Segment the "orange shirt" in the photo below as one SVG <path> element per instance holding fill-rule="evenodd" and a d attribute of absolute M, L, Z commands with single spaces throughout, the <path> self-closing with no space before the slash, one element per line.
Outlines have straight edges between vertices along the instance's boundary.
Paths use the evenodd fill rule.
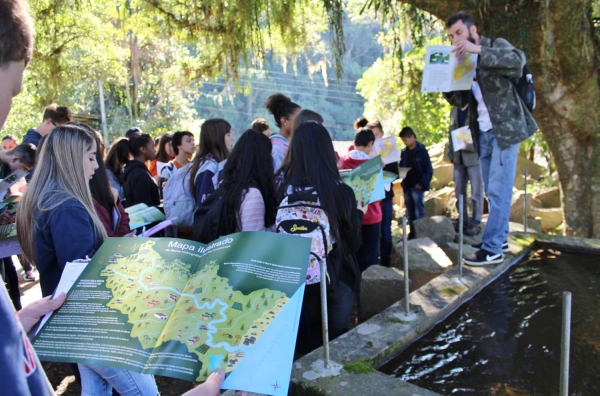
<path fill-rule="evenodd" d="M 157 176 L 157 159 L 151 160 L 148 166 L 148 169 L 150 173 L 153 177 Z"/>

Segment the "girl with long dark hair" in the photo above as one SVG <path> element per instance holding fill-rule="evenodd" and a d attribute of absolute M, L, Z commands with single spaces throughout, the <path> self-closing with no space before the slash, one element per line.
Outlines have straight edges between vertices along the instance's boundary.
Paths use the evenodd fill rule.
<path fill-rule="evenodd" d="M 242 231 L 263 231 L 269 229 L 274 225 L 277 205 L 272 169 L 271 144 L 270 139 L 260 133 L 250 129 L 241 136 L 228 159 L 223 171 L 222 181 L 219 188 L 224 194 L 226 229 L 232 233 Z"/>
<path fill-rule="evenodd" d="M 330 243 L 333 247 L 327 256 L 327 267 L 329 278 L 327 293 L 329 332 L 330 339 L 336 338 L 348 330 L 355 294 L 359 290 L 360 274 L 355 255 L 356 250 L 361 244 L 360 226 L 362 217 L 366 208 L 356 201 L 353 190 L 342 182 L 336 164 L 336 157 L 330 136 L 326 128 L 314 121 L 301 123 L 294 132 L 290 146 L 290 165 L 279 193 L 280 200 L 295 193 L 301 193 L 311 190 L 316 192 L 320 206 L 324 211 L 329 221 Z M 296 350 L 298 354 L 306 354 L 322 345 L 321 326 L 321 299 L 319 285 L 309 278 L 305 291 Z"/>
<path fill-rule="evenodd" d="M 106 170 L 107 176 L 110 182 L 111 186 L 117 190 L 120 198 L 122 201 L 124 198 L 124 190 L 120 180 L 122 169 L 129 160 L 130 153 L 128 139 L 124 137 L 122 137 L 113 141 L 109 149 L 105 159 Z"/>
<path fill-rule="evenodd" d="M 210 194 L 215 190 L 219 182 L 219 174 L 228 158 L 233 146 L 233 137 L 231 133 L 231 126 L 225 119 L 209 119 L 202 124 L 198 148 L 196 155 L 190 169 L 190 189 L 192 194 L 196 201 L 198 207 L 206 198 Z"/>

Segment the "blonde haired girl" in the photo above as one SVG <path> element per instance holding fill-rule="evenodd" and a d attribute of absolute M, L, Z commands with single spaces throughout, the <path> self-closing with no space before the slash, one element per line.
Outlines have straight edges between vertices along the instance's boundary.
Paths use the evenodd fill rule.
<path fill-rule="evenodd" d="M 51 295 L 58 284 L 66 262 L 92 256 L 107 236 L 105 228 L 96 213 L 88 184 L 98 166 L 96 158 L 97 144 L 94 136 L 83 128 L 73 125 L 64 125 L 56 128 L 45 138 L 33 177 L 19 205 L 17 216 L 18 238 L 26 258 L 37 265 L 40 275 L 40 283 L 43 296 Z M 111 395 L 113 386 L 121 395 L 157 395 L 158 391 L 153 377 L 111 367 L 79 364 L 82 384 L 82 395 Z"/>

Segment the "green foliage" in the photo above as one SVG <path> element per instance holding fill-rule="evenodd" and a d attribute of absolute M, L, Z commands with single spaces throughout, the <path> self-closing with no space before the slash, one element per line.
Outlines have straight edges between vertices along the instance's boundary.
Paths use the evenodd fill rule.
<path fill-rule="evenodd" d="M 404 126 L 410 126 L 414 129 L 419 141 L 427 145 L 446 139 L 449 122 L 450 107 L 440 93 L 421 93 L 421 86 L 424 63 L 425 48 L 418 48 L 405 53 L 403 58 L 399 60 L 389 51 L 384 57 L 378 59 L 364 74 L 357 84 L 358 91 L 367 101 L 365 105 L 365 115 L 368 119 L 377 117 L 381 120 L 387 134 L 397 135 Z M 432 44 L 440 40 L 432 40 Z"/>

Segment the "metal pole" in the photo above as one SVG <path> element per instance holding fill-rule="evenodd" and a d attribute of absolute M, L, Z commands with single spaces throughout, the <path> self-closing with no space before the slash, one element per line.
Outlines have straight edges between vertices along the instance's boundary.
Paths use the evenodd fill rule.
<path fill-rule="evenodd" d="M 101 120 L 105 146 L 108 147 L 110 144 L 108 137 L 106 121 L 106 115 L 104 97 L 103 85 L 101 81 L 100 80 L 98 81 L 99 95 L 100 108 L 101 116 Z"/>
<path fill-rule="evenodd" d="M 403 241 L 403 253 L 404 275 L 404 287 L 405 315 L 408 316 L 410 312 L 409 293 L 409 277 L 408 254 L 408 248 L 407 221 L 406 216 L 402 216 Z"/>
<path fill-rule="evenodd" d="M 329 357 L 330 359 L 329 350 L 328 327 L 328 319 L 327 296 L 327 271 L 325 259 L 320 265 L 320 277 L 321 275 L 320 284 L 321 299 L 322 321 L 323 351 L 324 355 L 324 367 L 327 368 L 329 367 Z"/>
<path fill-rule="evenodd" d="M 464 211 L 464 195 L 460 193 L 459 198 L 458 206 L 459 214 L 459 226 L 458 224 L 459 235 L 458 262 L 459 274 L 459 278 L 462 282 L 463 274 L 463 265 L 462 261 L 463 257 L 463 235 L 464 229 L 463 231 Z"/>
<path fill-rule="evenodd" d="M 524 218 L 523 220 L 524 232 L 527 232 L 528 212 L 528 196 L 527 192 L 528 182 L 528 171 L 529 170 L 525 169 L 524 174 L 524 194 L 525 192 L 524 199 Z"/>
<path fill-rule="evenodd" d="M 560 389 L 559 396 L 568 396 L 569 378 L 569 366 L 570 344 L 571 313 L 571 292 L 563 292 L 562 329 L 561 356 Z"/>

